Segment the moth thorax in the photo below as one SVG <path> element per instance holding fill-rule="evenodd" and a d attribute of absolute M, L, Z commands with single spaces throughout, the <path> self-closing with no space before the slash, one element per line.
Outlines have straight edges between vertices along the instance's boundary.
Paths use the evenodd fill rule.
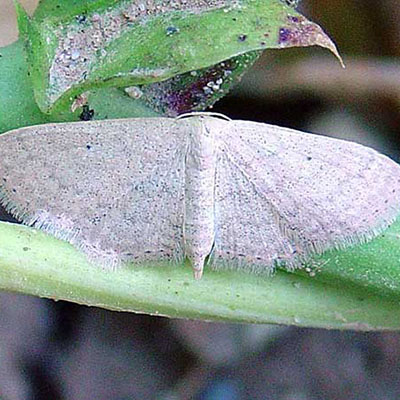
<path fill-rule="evenodd" d="M 212 249 L 214 241 L 215 224 L 214 217 L 214 194 L 216 162 L 216 154 L 213 134 L 204 134 L 205 127 L 202 123 L 190 137 L 190 142 L 186 159 L 186 166 L 185 205 L 184 232 L 185 254 L 192 263 L 196 279 L 200 278 L 202 273 L 205 259 L 210 253 Z"/>

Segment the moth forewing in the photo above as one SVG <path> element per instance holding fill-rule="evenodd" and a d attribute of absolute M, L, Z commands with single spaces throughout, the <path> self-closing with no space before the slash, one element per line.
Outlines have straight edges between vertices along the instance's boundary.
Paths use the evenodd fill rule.
<path fill-rule="evenodd" d="M 213 268 L 241 269 L 250 272 L 272 272 L 278 264 L 290 269 L 299 268 L 314 254 L 333 248 L 340 248 L 369 240 L 384 230 L 398 216 L 400 204 L 400 167 L 388 158 L 358 144 L 250 121 L 227 121 L 211 115 L 194 115 L 179 119 L 159 118 L 144 118 L 41 125 L 12 131 L 0 136 L 0 200 L 7 210 L 23 222 L 46 231 L 84 251 L 93 263 L 111 269 L 128 262 L 138 264 L 170 262 L 181 265 L 186 257 L 192 262 L 195 277 L 200 278 L 206 261 Z"/>

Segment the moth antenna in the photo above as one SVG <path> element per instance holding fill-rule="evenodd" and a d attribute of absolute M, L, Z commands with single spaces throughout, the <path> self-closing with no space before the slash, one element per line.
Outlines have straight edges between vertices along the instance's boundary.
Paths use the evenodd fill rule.
<path fill-rule="evenodd" d="M 199 112 L 190 112 L 181 114 L 176 117 L 175 116 L 175 120 L 178 120 L 191 117 L 203 116 L 214 117 L 222 119 L 227 121 L 231 123 L 232 119 L 225 115 L 221 113 L 213 112 L 201 111 Z"/>

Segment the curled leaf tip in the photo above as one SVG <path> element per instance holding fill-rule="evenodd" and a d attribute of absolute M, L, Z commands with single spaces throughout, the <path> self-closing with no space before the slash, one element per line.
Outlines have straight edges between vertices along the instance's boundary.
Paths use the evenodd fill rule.
<path fill-rule="evenodd" d="M 300 15 L 288 15 L 286 24 L 279 29 L 279 44 L 280 48 L 293 47 L 320 46 L 328 49 L 336 56 L 343 68 L 345 68 L 343 60 L 335 44 L 319 25 L 308 20 L 304 17 Z"/>

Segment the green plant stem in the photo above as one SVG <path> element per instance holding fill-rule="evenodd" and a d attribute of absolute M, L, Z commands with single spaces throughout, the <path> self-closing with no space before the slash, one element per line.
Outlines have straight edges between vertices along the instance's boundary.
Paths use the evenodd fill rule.
<path fill-rule="evenodd" d="M 0 226 L 0 287 L 5 290 L 21 292 L 54 299 L 61 299 L 114 310 L 135 312 L 183 318 L 197 318 L 209 320 L 256 323 L 277 323 L 329 328 L 368 330 L 400 329 L 400 304 L 398 262 L 400 254 L 400 246 L 392 246 L 400 229 L 400 223 L 396 223 L 386 234 L 367 244 L 345 251 L 328 253 L 315 259 L 315 265 L 326 263 L 315 277 L 302 273 L 298 274 L 279 271 L 273 276 L 253 275 L 231 271 L 207 271 L 200 282 L 193 279 L 190 266 L 128 266 L 117 271 L 106 271 L 88 264 L 84 256 L 70 245 L 31 228 L 2 222 Z M 363 269 L 369 272 L 365 277 Z M 353 265 L 347 264 L 352 259 Z"/>

